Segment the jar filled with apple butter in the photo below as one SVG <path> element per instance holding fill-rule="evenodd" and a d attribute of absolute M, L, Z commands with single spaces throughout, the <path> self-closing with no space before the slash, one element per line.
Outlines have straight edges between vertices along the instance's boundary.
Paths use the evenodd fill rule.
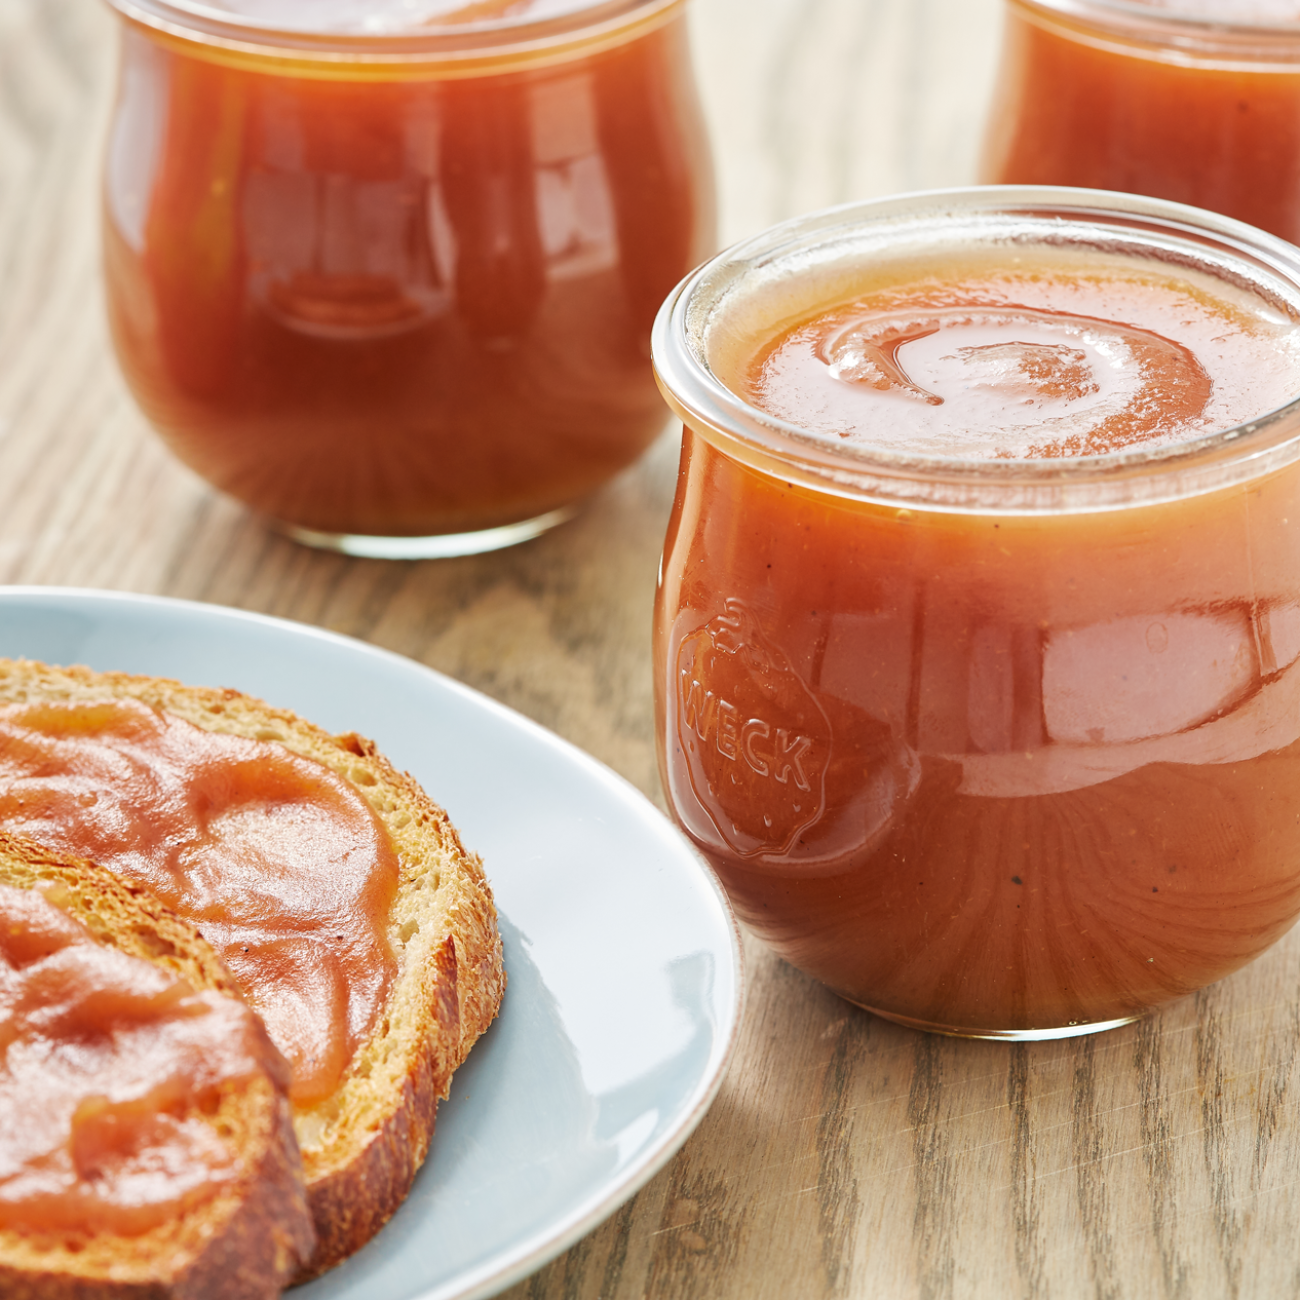
<path fill-rule="evenodd" d="M 360 554 L 411 557 L 474 553 L 537 536 L 638 456 L 664 425 L 649 361 L 649 330 L 663 294 L 712 248 L 712 172 L 691 70 L 683 0 L 422 0 L 418 3 L 280 0 L 112 0 L 124 20 L 120 89 L 108 143 L 104 199 L 105 261 L 110 327 L 126 380 L 145 414 L 181 461 L 300 540 Z"/>

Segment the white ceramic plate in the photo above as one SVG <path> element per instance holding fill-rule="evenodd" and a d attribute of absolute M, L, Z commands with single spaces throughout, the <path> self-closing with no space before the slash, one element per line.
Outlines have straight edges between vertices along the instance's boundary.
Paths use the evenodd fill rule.
<path fill-rule="evenodd" d="M 317 629 L 217 607 L 120 594 L 43 588 L 0 588 L 0 655 L 174 677 L 193 684 L 232 686 L 298 712 L 333 732 L 355 730 L 371 737 L 398 766 L 410 770 L 448 810 L 467 845 L 481 853 L 499 905 L 509 983 L 502 1014 L 455 1077 L 451 1097 L 439 1109 L 432 1151 L 406 1204 L 378 1237 L 344 1265 L 294 1293 L 298 1300 L 460 1300 L 492 1295 L 539 1267 L 608 1216 L 658 1170 L 682 1144 L 715 1094 L 739 1024 L 741 993 L 739 946 L 733 921 L 715 882 L 682 836 L 632 787 L 582 752 L 506 708 L 413 662 Z"/>

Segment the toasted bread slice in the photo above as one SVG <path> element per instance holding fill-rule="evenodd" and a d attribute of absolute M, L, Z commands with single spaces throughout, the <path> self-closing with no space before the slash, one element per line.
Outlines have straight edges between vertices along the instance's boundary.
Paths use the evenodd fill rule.
<path fill-rule="evenodd" d="M 236 1159 L 206 1194 L 182 1196 L 143 1231 L 81 1221 L 79 1201 L 68 1220 L 14 1226 L 16 1210 L 0 1206 L 0 1295 L 15 1300 L 271 1300 L 296 1273 L 313 1248 L 313 1235 L 287 1097 L 289 1069 L 241 998 L 227 969 L 194 927 L 180 920 L 141 886 L 86 861 L 51 853 L 31 841 L 0 832 L 0 884 L 12 890 L 39 890 L 50 905 L 45 914 L 72 918 L 75 943 L 109 948 L 132 960 L 113 964 L 113 975 L 146 962 L 172 978 L 160 982 L 151 970 L 144 976 L 154 987 L 173 989 L 191 1005 L 207 994 L 202 1020 L 220 1012 L 219 1031 L 234 1032 L 251 1046 L 244 1073 L 222 1078 L 215 1091 L 190 1100 L 180 1119 L 212 1134 Z M 89 1073 L 82 1086 L 111 1097 L 116 1080 Z M 49 980 L 50 969 L 14 968 L 0 961 L 11 983 L 21 975 Z M 70 1048 L 80 1063 L 91 1049 L 76 1039 Z M 91 972 L 90 997 L 106 997 Z M 13 1067 L 0 1057 L 0 1077 Z M 75 1127 L 65 1140 L 75 1149 Z"/>
<path fill-rule="evenodd" d="M 334 736 L 294 715 L 232 690 L 186 687 L 173 681 L 0 659 L 0 705 L 59 702 L 86 704 L 130 698 L 208 731 L 277 744 L 349 781 L 379 817 L 397 853 L 400 871 L 385 930 L 396 961 L 396 974 L 369 1038 L 357 1048 L 336 1091 L 322 1104 L 295 1106 L 294 1121 L 319 1245 L 300 1281 L 337 1263 L 369 1240 L 401 1204 L 429 1148 L 437 1101 L 447 1095 L 452 1074 L 498 1012 L 505 982 L 494 904 L 478 858 L 466 852 L 448 818 L 409 775 L 397 771 L 368 740 L 354 734 Z"/>

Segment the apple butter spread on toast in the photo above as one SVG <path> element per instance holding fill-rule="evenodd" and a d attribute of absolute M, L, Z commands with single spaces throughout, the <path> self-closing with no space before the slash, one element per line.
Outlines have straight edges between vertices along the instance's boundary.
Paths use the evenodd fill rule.
<path fill-rule="evenodd" d="M 231 690 L 186 687 L 168 680 L 0 659 L 0 828 L 26 835 L 57 851 L 78 854 L 146 885 L 211 942 L 293 1069 L 289 1096 L 319 1245 L 303 1277 L 322 1271 L 363 1245 L 399 1206 L 428 1150 L 438 1098 L 446 1096 L 453 1071 L 496 1014 L 505 982 L 494 905 L 478 858 L 465 851 L 446 813 L 357 734 L 333 736 L 298 717 Z"/>
<path fill-rule="evenodd" d="M 0 1263 L 0 1293 L 12 1300 L 47 1300 L 99 1296 L 130 1300 L 272 1300 L 310 1257 L 314 1237 L 290 1115 L 288 1066 L 207 941 L 142 886 L 87 862 L 0 831 Z"/>

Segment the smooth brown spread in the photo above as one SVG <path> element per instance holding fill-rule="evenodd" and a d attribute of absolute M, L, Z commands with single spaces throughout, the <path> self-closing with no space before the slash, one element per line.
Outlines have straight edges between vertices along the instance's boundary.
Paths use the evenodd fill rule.
<path fill-rule="evenodd" d="M 1300 354 L 1294 322 L 1260 296 L 1237 292 L 1190 268 L 1173 274 L 1159 263 L 1126 256 L 1085 255 L 1027 244 L 991 265 L 938 246 L 921 267 L 890 270 L 884 259 L 845 277 L 838 304 L 811 303 L 804 319 L 766 339 L 755 339 L 747 370 L 730 378 L 737 391 L 754 405 L 800 426 L 847 442 L 904 452 L 981 459 L 1031 459 L 1096 455 L 1174 445 L 1257 418 L 1293 399 L 1300 384 Z"/>
<path fill-rule="evenodd" d="M 0 885 L 0 1229 L 139 1235 L 214 1195 L 240 1172 L 240 1157 L 201 1115 L 214 1107 L 219 1089 L 262 1073 L 284 1070 L 251 1010 L 234 999 L 215 992 L 196 993 L 186 982 L 149 962 L 97 943 L 84 927 L 38 892 Z"/>
<path fill-rule="evenodd" d="M 209 732 L 136 700 L 98 703 L 42 703 L 0 707 L 0 825 L 140 880 L 198 928 L 224 959 L 293 1069 L 291 1098 L 308 1107 L 333 1093 L 357 1047 L 370 1034 L 397 968 L 384 927 L 398 879 L 398 860 L 386 829 L 355 788 L 317 762 L 293 754 L 279 744 Z"/>

